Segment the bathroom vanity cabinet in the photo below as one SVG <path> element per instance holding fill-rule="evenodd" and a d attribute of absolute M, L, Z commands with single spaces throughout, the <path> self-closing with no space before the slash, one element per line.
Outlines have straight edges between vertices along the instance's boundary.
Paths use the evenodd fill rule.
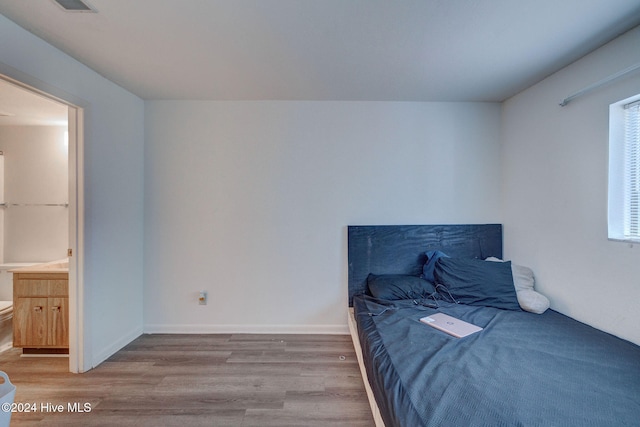
<path fill-rule="evenodd" d="M 69 341 L 68 271 L 56 271 L 52 268 L 39 270 L 26 268 L 13 271 L 13 346 L 28 349 L 68 349 Z"/>

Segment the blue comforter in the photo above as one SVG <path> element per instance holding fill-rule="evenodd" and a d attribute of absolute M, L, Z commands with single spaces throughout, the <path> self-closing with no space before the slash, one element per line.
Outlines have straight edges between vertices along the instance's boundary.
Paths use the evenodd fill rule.
<path fill-rule="evenodd" d="M 386 426 L 416 427 L 421 426 L 640 426 L 640 347 L 550 310 L 541 315 L 486 307 L 470 306 L 439 301 L 438 309 L 426 307 L 411 300 L 386 301 L 358 295 L 354 300 L 354 309 L 368 376 Z M 455 338 L 422 323 L 418 319 L 438 311 L 442 312 L 482 327 L 484 330 L 461 339 Z"/>

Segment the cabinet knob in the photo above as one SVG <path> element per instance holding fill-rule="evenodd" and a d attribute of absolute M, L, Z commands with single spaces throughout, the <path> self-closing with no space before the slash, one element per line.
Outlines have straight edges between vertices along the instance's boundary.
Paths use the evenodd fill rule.
<path fill-rule="evenodd" d="M 55 312 L 60 312 L 60 306 L 55 306 L 51 307 L 51 310 Z"/>
<path fill-rule="evenodd" d="M 36 306 L 32 309 L 36 312 L 41 312 L 43 308 L 42 306 Z"/>

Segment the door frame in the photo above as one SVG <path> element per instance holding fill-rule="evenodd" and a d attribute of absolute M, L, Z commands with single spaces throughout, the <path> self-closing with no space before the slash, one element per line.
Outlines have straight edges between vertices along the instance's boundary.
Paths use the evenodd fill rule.
<path fill-rule="evenodd" d="M 69 249 L 71 253 L 69 259 L 69 371 L 73 373 L 81 373 L 91 369 L 90 349 L 85 338 L 88 331 L 84 307 L 86 301 L 84 283 L 84 159 L 85 117 L 87 103 L 63 91 L 11 67 L 5 64 L 0 63 L 0 79 L 40 96 L 67 106 L 68 110 L 68 132 L 69 136 L 68 151 L 69 197 L 68 203 L 69 221 Z"/>

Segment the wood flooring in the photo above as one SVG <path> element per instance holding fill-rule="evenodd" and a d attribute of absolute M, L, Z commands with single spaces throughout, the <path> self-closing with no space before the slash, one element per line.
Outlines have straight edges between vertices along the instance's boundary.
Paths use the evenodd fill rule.
<path fill-rule="evenodd" d="M 250 426 L 373 426 L 373 422 L 351 339 L 346 335 L 271 335 L 261 334 L 167 335 L 160 334 L 141 336 L 99 366 L 84 374 L 68 373 L 68 358 L 21 358 L 18 348 L 0 354 L 0 369 L 6 372 L 17 387 L 15 402 L 34 404 L 38 411 L 27 413 L 12 413 L 11 426 Z M 62 405 L 62 412 L 51 411 Z"/>

